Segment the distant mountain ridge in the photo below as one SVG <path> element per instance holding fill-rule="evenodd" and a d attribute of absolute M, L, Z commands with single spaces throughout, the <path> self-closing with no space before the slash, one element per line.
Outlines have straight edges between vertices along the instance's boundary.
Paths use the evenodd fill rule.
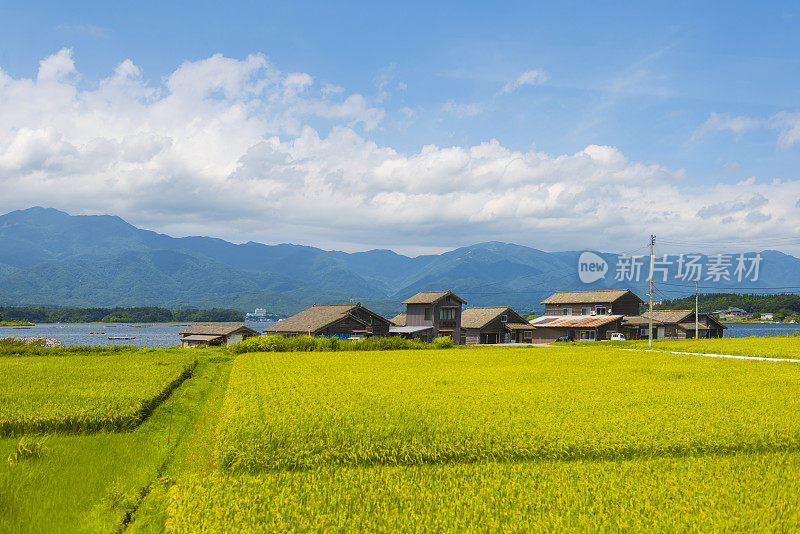
<path fill-rule="evenodd" d="M 347 253 L 291 244 L 268 245 L 252 242 L 236 244 L 212 237 L 175 237 L 137 228 L 118 217 L 109 215 L 75 216 L 50 208 L 36 207 L 0 215 L 0 305 L 83 306 L 159 306 L 171 308 L 198 308 L 225 307 L 247 311 L 262 306 L 275 313 L 292 313 L 311 304 L 358 300 L 380 313 L 389 314 L 402 310 L 401 301 L 421 289 L 451 289 L 474 305 L 509 305 L 523 312 L 540 309 L 539 302 L 554 290 L 629 287 L 645 298 L 645 282 L 618 283 L 612 274 L 590 285 L 581 284 L 577 275 L 578 252 L 546 252 L 525 246 L 496 242 L 480 243 L 436 255 L 409 257 L 387 250 Z M 746 285 L 751 288 L 786 286 L 800 282 L 800 259 L 775 251 L 763 251 L 764 262 L 758 282 L 724 282 L 713 285 L 719 291 Z M 616 254 L 600 254 L 611 265 L 615 264 Z"/>

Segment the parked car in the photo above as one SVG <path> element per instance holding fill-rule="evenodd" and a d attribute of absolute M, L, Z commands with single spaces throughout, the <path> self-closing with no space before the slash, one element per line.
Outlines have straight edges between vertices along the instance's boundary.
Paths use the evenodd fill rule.
<path fill-rule="evenodd" d="M 613 333 L 612 332 L 610 339 L 613 341 L 625 341 L 626 339 L 625 335 L 621 333 L 615 333 L 617 332 Z"/>

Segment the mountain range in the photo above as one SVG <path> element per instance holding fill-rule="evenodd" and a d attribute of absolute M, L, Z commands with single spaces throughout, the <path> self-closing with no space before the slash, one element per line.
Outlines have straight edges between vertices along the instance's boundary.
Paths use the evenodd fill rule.
<path fill-rule="evenodd" d="M 387 250 L 348 253 L 292 244 L 269 245 L 252 242 L 236 244 L 212 237 L 174 237 L 138 228 L 112 215 L 74 216 L 52 208 L 35 207 L 0 215 L 0 306 L 158 306 L 176 309 L 222 307 L 248 311 L 260 306 L 274 313 L 292 313 L 312 304 L 358 301 L 387 316 L 402 310 L 401 301 L 418 291 L 429 289 L 450 289 L 473 305 L 509 305 L 521 312 L 538 311 L 540 301 L 555 290 L 629 287 L 644 298 L 646 293 L 646 281 L 617 282 L 612 274 L 591 284 L 580 283 L 576 266 L 581 251 L 547 252 L 520 245 L 497 242 L 479 243 L 436 255 L 406 256 Z M 780 251 L 763 251 L 758 281 L 725 280 L 701 282 L 705 291 L 753 290 L 761 292 L 770 288 L 784 288 L 800 282 L 800 259 Z M 678 292 L 689 293 L 687 287 L 664 285 L 653 294 L 673 298 Z M 599 254 L 613 267 L 618 254 Z"/>

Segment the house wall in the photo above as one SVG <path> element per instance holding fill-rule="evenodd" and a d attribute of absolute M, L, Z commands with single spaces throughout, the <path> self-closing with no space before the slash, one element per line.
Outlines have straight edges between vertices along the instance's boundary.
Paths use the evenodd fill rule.
<path fill-rule="evenodd" d="M 596 311 L 597 307 L 605 307 L 607 315 L 623 315 L 634 316 L 639 315 L 639 302 L 634 296 L 629 294 L 622 297 L 613 302 L 572 303 L 556 304 L 545 304 L 545 315 L 563 315 L 563 310 L 567 308 L 572 310 L 572 315 L 582 315 L 582 308 L 588 308 L 592 311 Z"/>
<path fill-rule="evenodd" d="M 367 323 L 368 327 L 367 328 L 369 332 L 371 330 L 372 335 L 378 337 L 385 337 L 389 335 L 390 322 L 375 314 L 370 313 L 366 310 L 362 308 L 357 308 L 351 313 L 361 320 Z"/>
<path fill-rule="evenodd" d="M 572 315 L 582 315 L 582 308 L 589 308 L 590 312 L 595 311 L 597 307 L 606 307 L 606 314 L 617 314 L 617 310 L 612 308 L 612 303 L 607 302 L 603 303 L 598 302 L 596 303 L 576 303 L 554 304 L 545 304 L 545 315 L 563 315 L 563 309 L 572 309 Z"/>
<path fill-rule="evenodd" d="M 433 326 L 433 337 L 439 337 L 440 330 L 453 331 L 454 343 L 461 343 L 461 316 L 462 306 L 460 302 L 448 297 L 434 304 L 407 304 L 407 326 Z M 441 307 L 456 307 L 456 319 L 452 321 L 444 321 L 439 318 Z M 431 320 L 425 320 L 425 308 L 431 308 Z"/>
<path fill-rule="evenodd" d="M 469 345 L 480 344 L 480 329 L 476 328 L 466 328 L 465 331 L 465 335 L 464 342 Z"/>
<path fill-rule="evenodd" d="M 571 335 L 575 341 L 580 341 L 580 331 L 591 330 L 595 331 L 595 341 L 609 339 L 612 332 L 624 332 L 621 328 L 621 320 L 617 320 L 595 328 L 579 328 L 581 327 L 568 328 L 537 326 L 533 333 L 532 340 L 533 343 L 547 343 L 552 342 L 563 336 Z"/>
<path fill-rule="evenodd" d="M 328 337 L 332 336 L 347 337 L 353 334 L 353 331 L 358 330 L 364 330 L 365 326 L 359 322 L 348 316 L 341 319 L 323 329 L 312 332 L 314 335 Z"/>

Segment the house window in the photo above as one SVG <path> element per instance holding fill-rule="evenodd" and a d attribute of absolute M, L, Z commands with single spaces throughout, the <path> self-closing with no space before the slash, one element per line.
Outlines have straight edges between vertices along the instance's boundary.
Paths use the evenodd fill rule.
<path fill-rule="evenodd" d="M 572 308 L 564 308 L 563 311 L 563 315 L 567 316 L 571 316 L 572 314 Z"/>
<path fill-rule="evenodd" d="M 500 320 L 502 323 L 506 323 L 508 319 L 507 315 L 501 315 L 500 318 Z"/>
<path fill-rule="evenodd" d="M 532 332 L 530 331 L 524 331 L 523 337 L 525 342 L 531 342 L 532 340 Z"/>
<path fill-rule="evenodd" d="M 583 341 L 595 341 L 596 339 L 596 334 L 594 330 L 584 330 L 580 331 L 580 340 Z"/>
<path fill-rule="evenodd" d="M 590 315 L 590 313 L 591 309 L 587 307 L 583 307 L 582 309 L 581 307 L 581 315 Z"/>
<path fill-rule="evenodd" d="M 440 310 L 440 320 L 456 320 L 456 308 L 448 307 L 441 307 Z"/>
<path fill-rule="evenodd" d="M 599 315 L 606 315 L 607 311 L 606 307 L 601 306 L 597 306 L 596 309 L 596 314 Z"/>
<path fill-rule="evenodd" d="M 430 307 L 426 307 L 424 313 L 424 317 L 426 321 L 428 321 L 432 320 L 432 308 Z"/>

